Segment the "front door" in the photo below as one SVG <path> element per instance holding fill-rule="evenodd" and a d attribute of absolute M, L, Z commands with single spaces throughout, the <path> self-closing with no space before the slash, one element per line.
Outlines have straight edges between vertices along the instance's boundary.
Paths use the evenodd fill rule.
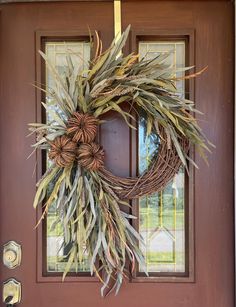
<path fill-rule="evenodd" d="M 106 49 L 114 36 L 114 13 L 113 1 L 41 1 L 21 1 L 4 1 L 0 8 L 1 99 L 0 146 L 1 165 L 0 170 L 0 243 L 1 249 L 8 241 L 13 240 L 22 246 L 21 264 L 12 269 L 1 265 L 1 283 L 13 277 L 22 284 L 22 298 L 19 306 L 47 307 L 51 306 L 64 307 L 80 306 L 87 307 L 123 306 L 136 307 L 234 307 L 233 164 L 233 17 L 233 4 L 228 1 L 122 1 L 121 18 L 123 30 L 131 23 L 131 31 L 124 52 L 136 51 L 142 56 L 150 57 L 171 51 L 168 60 L 175 67 L 194 65 L 197 72 L 208 65 L 208 70 L 194 81 L 176 84 L 180 92 L 196 102 L 196 107 L 206 115 L 200 117 L 200 124 L 204 132 L 216 147 L 209 156 L 208 168 L 196 153 L 195 160 L 200 169 L 191 169 L 188 177 L 181 169 L 170 184 L 161 192 L 139 200 L 132 204 L 132 212 L 138 216 L 134 225 L 146 242 L 144 250 L 148 278 L 137 265 L 134 273 L 123 285 L 117 296 L 111 295 L 104 299 L 100 295 L 100 284 L 96 277 L 90 275 L 86 261 L 79 268 L 77 275 L 72 268 L 65 281 L 61 281 L 66 262 L 66 247 L 60 248 L 64 238 L 60 226 L 51 228 L 56 216 L 53 208 L 40 226 L 34 229 L 42 209 L 35 211 L 32 206 L 36 183 L 45 169 L 46 161 L 37 154 L 27 160 L 34 138 L 27 138 L 27 123 L 41 120 L 44 116 L 39 102 L 45 97 L 31 85 L 36 82 L 50 85 L 50 74 L 38 53 L 39 49 L 44 50 L 59 69 L 64 65 L 65 46 L 80 54 L 81 66 L 90 58 L 89 28 L 93 37 L 96 29 Z M 106 166 L 117 175 L 133 176 L 147 166 L 151 148 L 151 140 L 143 139 L 143 128 L 141 123 L 137 131 L 130 131 L 119 116 L 111 114 L 101 129 L 100 138 L 106 153 Z"/>

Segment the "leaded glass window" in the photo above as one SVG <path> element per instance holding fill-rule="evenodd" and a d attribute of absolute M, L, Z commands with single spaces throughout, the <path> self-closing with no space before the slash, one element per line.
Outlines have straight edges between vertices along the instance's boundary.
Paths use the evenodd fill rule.
<path fill-rule="evenodd" d="M 186 262 L 185 255 L 186 250 L 185 245 L 185 199 L 184 195 L 185 189 L 185 181 L 184 170 L 181 168 L 179 172 L 163 191 L 151 195 L 147 197 L 142 197 L 139 201 L 139 230 L 145 241 L 145 247 L 141 245 L 146 261 L 146 268 L 149 273 L 168 273 L 185 272 L 185 266 Z M 154 42 L 139 42 L 139 50 L 140 58 L 153 58 L 160 54 L 168 53 L 166 65 L 177 69 L 185 66 L 185 41 L 156 41 Z M 143 173 L 149 165 L 154 151 L 158 149 L 158 137 L 152 135 L 149 137 L 145 137 L 145 121 L 141 118 L 139 122 L 139 173 Z M 185 92 L 185 85 L 183 79 L 175 83 L 179 95 L 182 96 Z M 178 72 L 172 77 L 180 77 L 183 72 Z"/>
<path fill-rule="evenodd" d="M 57 217 L 55 207 L 51 206 L 48 213 L 46 223 L 46 238 L 47 246 L 46 244 L 47 260 L 47 272 L 63 272 L 65 268 L 66 263 L 68 259 L 67 255 L 70 247 L 64 244 L 64 236 L 63 227 L 61 223 L 57 223 Z M 88 42 L 84 42 L 46 42 L 45 51 L 50 61 L 56 68 L 61 75 L 65 74 L 64 70 L 67 65 L 66 56 L 69 53 L 70 56 L 74 65 L 78 65 L 82 70 L 87 68 L 88 62 L 90 58 L 90 45 Z M 55 86 L 49 71 L 46 66 L 46 87 L 52 90 Z M 88 262 L 85 260 L 83 264 L 79 266 L 79 271 L 88 271 Z M 46 101 L 48 106 L 55 109 L 55 106 L 51 100 L 46 97 Z M 70 271 L 75 271 L 75 267 L 73 265 Z M 47 158 L 47 166 L 50 166 L 50 162 Z M 49 116 L 46 120 L 50 120 Z M 61 110 L 56 110 L 59 112 Z"/>

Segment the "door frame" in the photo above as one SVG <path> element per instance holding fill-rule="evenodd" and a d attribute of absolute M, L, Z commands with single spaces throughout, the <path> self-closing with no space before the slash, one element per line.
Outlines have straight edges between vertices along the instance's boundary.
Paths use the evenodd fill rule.
<path fill-rule="evenodd" d="M 234 15 L 234 21 L 235 29 L 234 38 L 235 42 L 234 47 L 235 48 L 234 53 L 235 53 L 234 62 L 235 67 L 234 74 L 235 91 L 234 100 L 234 108 L 235 112 L 234 115 L 234 228 L 235 248 L 235 269 L 235 280 L 234 278 L 235 286 L 235 303 L 236 301 L 236 1 L 234 1 L 235 10 Z"/>
<path fill-rule="evenodd" d="M 236 103 L 235 105 L 236 97 L 236 21 L 234 16 L 235 24 L 235 45 L 234 43 L 235 49 L 235 61 L 234 67 L 235 65 L 234 78 L 235 87 L 234 94 L 234 110 L 235 108 L 234 115 L 234 229 L 235 247 L 234 251 L 235 267 L 234 269 L 235 273 L 235 302 L 236 300 L 236 200 L 236 148 Z M 23 3 L 52 2 L 105 2 L 113 2 L 113 0 L 0 0 L 0 4 Z M 219 0 L 217 1 L 224 2 L 232 2 L 232 0 Z M 131 2 L 134 0 L 120 0 L 122 1 L 127 2 Z M 236 4 L 234 14 L 236 17 Z M 186 2 L 189 1 L 193 1 L 191 0 L 185 0 Z M 212 1 L 210 0 L 203 0 L 204 1 Z M 0 10 L 0 17 L 1 15 L 1 8 Z M 150 0 L 153 1 L 159 1 L 157 0 Z M 143 1 L 141 0 L 135 0 L 138 1 Z M 178 0 L 172 0 L 175 1 L 180 1 Z M 202 0 L 198 0 L 198 1 L 202 1 Z M 235 1 L 233 1 L 235 5 Z"/>

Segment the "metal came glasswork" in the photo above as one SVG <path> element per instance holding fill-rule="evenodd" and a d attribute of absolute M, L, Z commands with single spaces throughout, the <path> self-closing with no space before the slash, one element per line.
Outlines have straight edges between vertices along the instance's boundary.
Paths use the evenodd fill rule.
<path fill-rule="evenodd" d="M 146 270 L 150 273 L 185 272 L 185 213 L 184 190 L 185 181 L 183 168 L 179 172 L 175 177 L 163 191 L 151 195 L 147 197 L 142 197 L 139 201 L 139 230 L 145 241 L 145 247 L 142 247 L 146 262 Z M 185 41 L 159 41 L 157 42 L 139 42 L 139 50 L 140 58 L 144 57 L 148 59 L 152 58 L 160 54 L 169 53 L 167 60 L 168 65 L 176 69 L 181 68 L 185 66 Z M 140 119 L 139 126 L 139 172 L 143 173 L 149 165 L 153 155 L 158 148 L 158 138 L 153 135 L 147 138 L 145 136 L 145 120 Z M 180 96 L 184 95 L 185 89 L 183 80 L 179 80 L 176 84 L 176 87 Z M 178 72 L 172 77 L 179 77 L 183 74 Z"/>
<path fill-rule="evenodd" d="M 55 224 L 57 217 L 55 211 L 55 207 L 51 206 L 48 213 L 46 222 L 47 228 L 46 232 L 47 248 L 47 272 L 64 272 L 65 267 L 68 260 L 67 258 L 68 248 L 64 243 L 64 237 L 63 228 L 60 223 Z M 45 51 L 51 63 L 55 65 L 59 73 L 62 74 L 64 73 L 65 66 L 67 66 L 66 55 L 68 52 L 70 55 L 73 63 L 79 65 L 81 70 L 86 68 L 87 64 L 90 59 L 90 45 L 88 42 L 84 42 L 47 42 L 45 47 Z M 55 85 L 52 80 L 52 79 L 50 74 L 46 66 L 46 85 L 48 89 L 53 89 Z M 77 269 L 80 271 L 89 271 L 87 260 Z M 47 105 L 48 105 L 55 109 L 55 107 L 49 99 L 47 99 Z M 47 159 L 47 166 L 51 165 L 49 159 Z M 75 267 L 72 267 L 71 272 L 75 271 Z M 50 121 L 50 117 L 46 119 Z M 61 110 L 57 110 L 58 112 Z"/>

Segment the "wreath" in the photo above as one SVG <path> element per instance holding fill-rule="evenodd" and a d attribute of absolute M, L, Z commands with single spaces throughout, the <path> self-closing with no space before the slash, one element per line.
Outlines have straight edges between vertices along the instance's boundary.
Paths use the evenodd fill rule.
<path fill-rule="evenodd" d="M 189 156 L 189 149 L 193 144 L 204 159 L 210 144 L 202 132 L 193 114 L 197 112 L 192 101 L 180 97 L 175 86 L 175 70 L 166 64 L 167 55 L 160 55 L 150 60 L 142 59 L 138 61 L 138 55 L 132 53 L 126 56 L 121 53 L 129 33 L 129 26 L 118 40 L 114 41 L 106 51 L 102 53 L 102 44 L 96 32 L 96 49 L 94 58 L 89 63 L 88 69 L 79 72 L 79 65 L 74 65 L 69 50 L 66 56 L 67 64 L 61 76 L 44 53 L 40 51 L 54 80 L 54 88 L 43 89 L 50 103 L 42 103 L 48 115 L 48 122 L 29 124 L 30 131 L 36 134 L 37 140 L 33 147 L 37 149 L 47 150 L 51 164 L 37 184 L 37 190 L 34 201 L 34 207 L 43 202 L 43 213 L 39 221 L 43 219 L 52 205 L 56 208 L 58 218 L 56 222 L 63 225 L 65 244 L 70 246 L 66 267 L 63 276 L 63 280 L 74 262 L 76 267 L 86 258 L 89 258 L 91 274 L 95 274 L 103 284 L 101 290 L 102 295 L 113 290 L 118 292 L 126 273 L 127 258 L 131 263 L 131 271 L 134 271 L 136 260 L 145 272 L 145 260 L 140 248 L 144 243 L 142 238 L 129 222 L 136 217 L 126 213 L 120 207 L 129 206 L 128 200 L 157 192 L 164 188 L 178 171 L 182 164 L 187 170 L 189 162 L 195 164 Z M 128 126 L 132 128 L 137 116 L 145 121 L 147 137 L 152 134 L 158 137 L 157 149 L 146 172 L 135 178 L 124 178 L 116 176 L 106 169 L 104 162 L 105 154 L 103 149 L 96 141 L 98 126 L 103 124 L 101 117 L 111 110 L 120 114 Z M 132 112 L 125 112 L 121 105 L 125 102 L 131 105 Z M 199 72 L 182 78 L 195 77 Z"/>

